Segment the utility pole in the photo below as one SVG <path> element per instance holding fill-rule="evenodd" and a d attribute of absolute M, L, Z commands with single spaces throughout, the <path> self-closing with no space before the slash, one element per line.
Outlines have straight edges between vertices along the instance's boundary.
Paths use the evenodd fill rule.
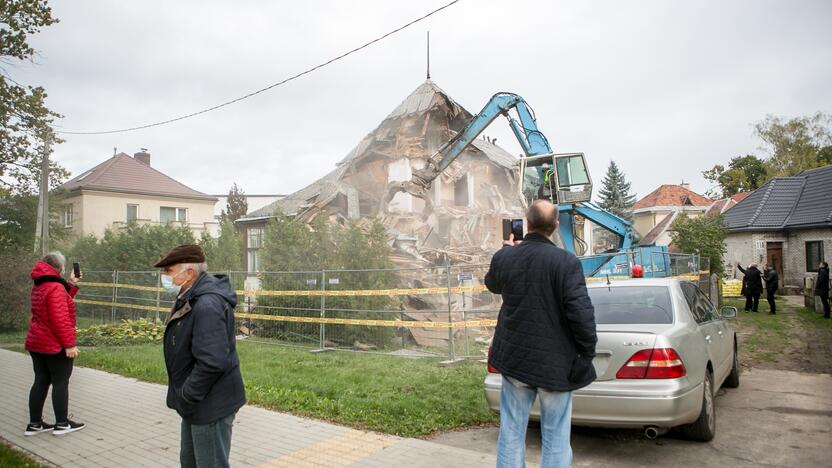
<path fill-rule="evenodd" d="M 40 250 L 41 255 L 44 256 L 48 253 L 49 247 L 49 207 L 48 203 L 49 181 L 49 159 L 52 137 L 51 129 L 43 133 L 43 152 L 41 162 L 41 167 L 40 190 L 38 206 L 35 239 L 34 252 L 36 253 Z"/>

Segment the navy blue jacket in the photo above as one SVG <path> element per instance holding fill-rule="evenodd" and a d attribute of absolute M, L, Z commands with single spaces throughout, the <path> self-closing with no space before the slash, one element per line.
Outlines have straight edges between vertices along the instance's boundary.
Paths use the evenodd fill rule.
<path fill-rule="evenodd" d="M 237 299 L 227 277 L 203 273 L 183 296 L 177 300 L 167 324 L 164 336 L 164 354 L 168 377 L 167 406 L 177 411 L 183 419 L 192 424 L 208 424 L 232 414 L 245 404 L 245 395 L 239 360 L 236 349 L 235 326 L 233 312 Z"/>
<path fill-rule="evenodd" d="M 829 289 L 830 273 L 828 268 L 819 267 L 818 274 L 816 279 L 815 296 L 829 296 Z"/>
<path fill-rule="evenodd" d="M 555 391 L 571 391 L 586 386 L 597 377 L 592 362 L 597 340 L 593 306 L 587 292 L 583 271 L 578 258 L 558 247 L 542 235 L 531 232 L 519 246 L 505 247 L 494 255 L 484 282 L 491 292 L 502 295 L 503 300 L 488 362 L 503 374 L 533 386 Z"/>

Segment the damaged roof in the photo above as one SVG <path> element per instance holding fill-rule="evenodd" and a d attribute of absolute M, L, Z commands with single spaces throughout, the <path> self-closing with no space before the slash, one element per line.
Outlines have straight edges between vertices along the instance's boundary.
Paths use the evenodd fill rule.
<path fill-rule="evenodd" d="M 725 223 L 729 231 L 763 231 L 825 227 L 832 227 L 832 188 L 832 165 L 805 171 L 791 177 L 778 177 L 770 180 L 734 206 L 725 212 Z"/>
<path fill-rule="evenodd" d="M 452 99 L 429 78 L 421 84 L 395 108 L 386 117 L 375 129 L 366 136 L 338 163 L 338 167 L 313 183 L 238 220 L 242 222 L 269 217 L 279 210 L 288 215 L 300 215 L 313 206 L 325 204 L 338 194 L 356 190 L 362 199 L 382 199 L 378 193 L 370 194 L 355 185 L 350 178 L 358 169 L 358 165 L 362 160 L 380 158 L 394 160 L 403 158 L 418 159 L 428 159 L 467 124 L 473 117 L 470 113 Z M 498 146 L 485 140 L 477 139 L 465 150 L 471 156 L 483 155 L 492 163 L 509 170 L 515 168 L 516 158 Z M 382 191 L 387 187 L 363 187 L 369 190 Z"/>

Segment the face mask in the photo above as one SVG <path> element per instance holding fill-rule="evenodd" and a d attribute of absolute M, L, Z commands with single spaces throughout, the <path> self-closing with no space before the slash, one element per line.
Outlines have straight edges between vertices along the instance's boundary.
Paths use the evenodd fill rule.
<path fill-rule="evenodd" d="M 178 295 L 181 289 L 181 285 L 174 284 L 173 279 L 185 271 L 183 270 L 173 276 L 167 275 L 161 275 L 161 283 L 166 292 L 174 295 Z"/>

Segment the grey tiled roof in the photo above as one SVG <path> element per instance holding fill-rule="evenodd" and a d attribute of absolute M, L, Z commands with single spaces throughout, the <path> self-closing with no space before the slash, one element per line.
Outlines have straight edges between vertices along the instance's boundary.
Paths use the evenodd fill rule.
<path fill-rule="evenodd" d="M 725 212 L 725 224 L 730 231 L 773 230 L 826 227 L 832 227 L 832 164 L 821 168 L 805 171 L 793 177 L 780 177 L 772 179 L 730 209 Z"/>
<path fill-rule="evenodd" d="M 190 188 L 172 178 L 124 153 L 120 153 L 89 170 L 84 172 L 63 184 L 62 188 L 68 191 L 89 190 L 162 196 L 217 201 L 215 197 Z"/>

